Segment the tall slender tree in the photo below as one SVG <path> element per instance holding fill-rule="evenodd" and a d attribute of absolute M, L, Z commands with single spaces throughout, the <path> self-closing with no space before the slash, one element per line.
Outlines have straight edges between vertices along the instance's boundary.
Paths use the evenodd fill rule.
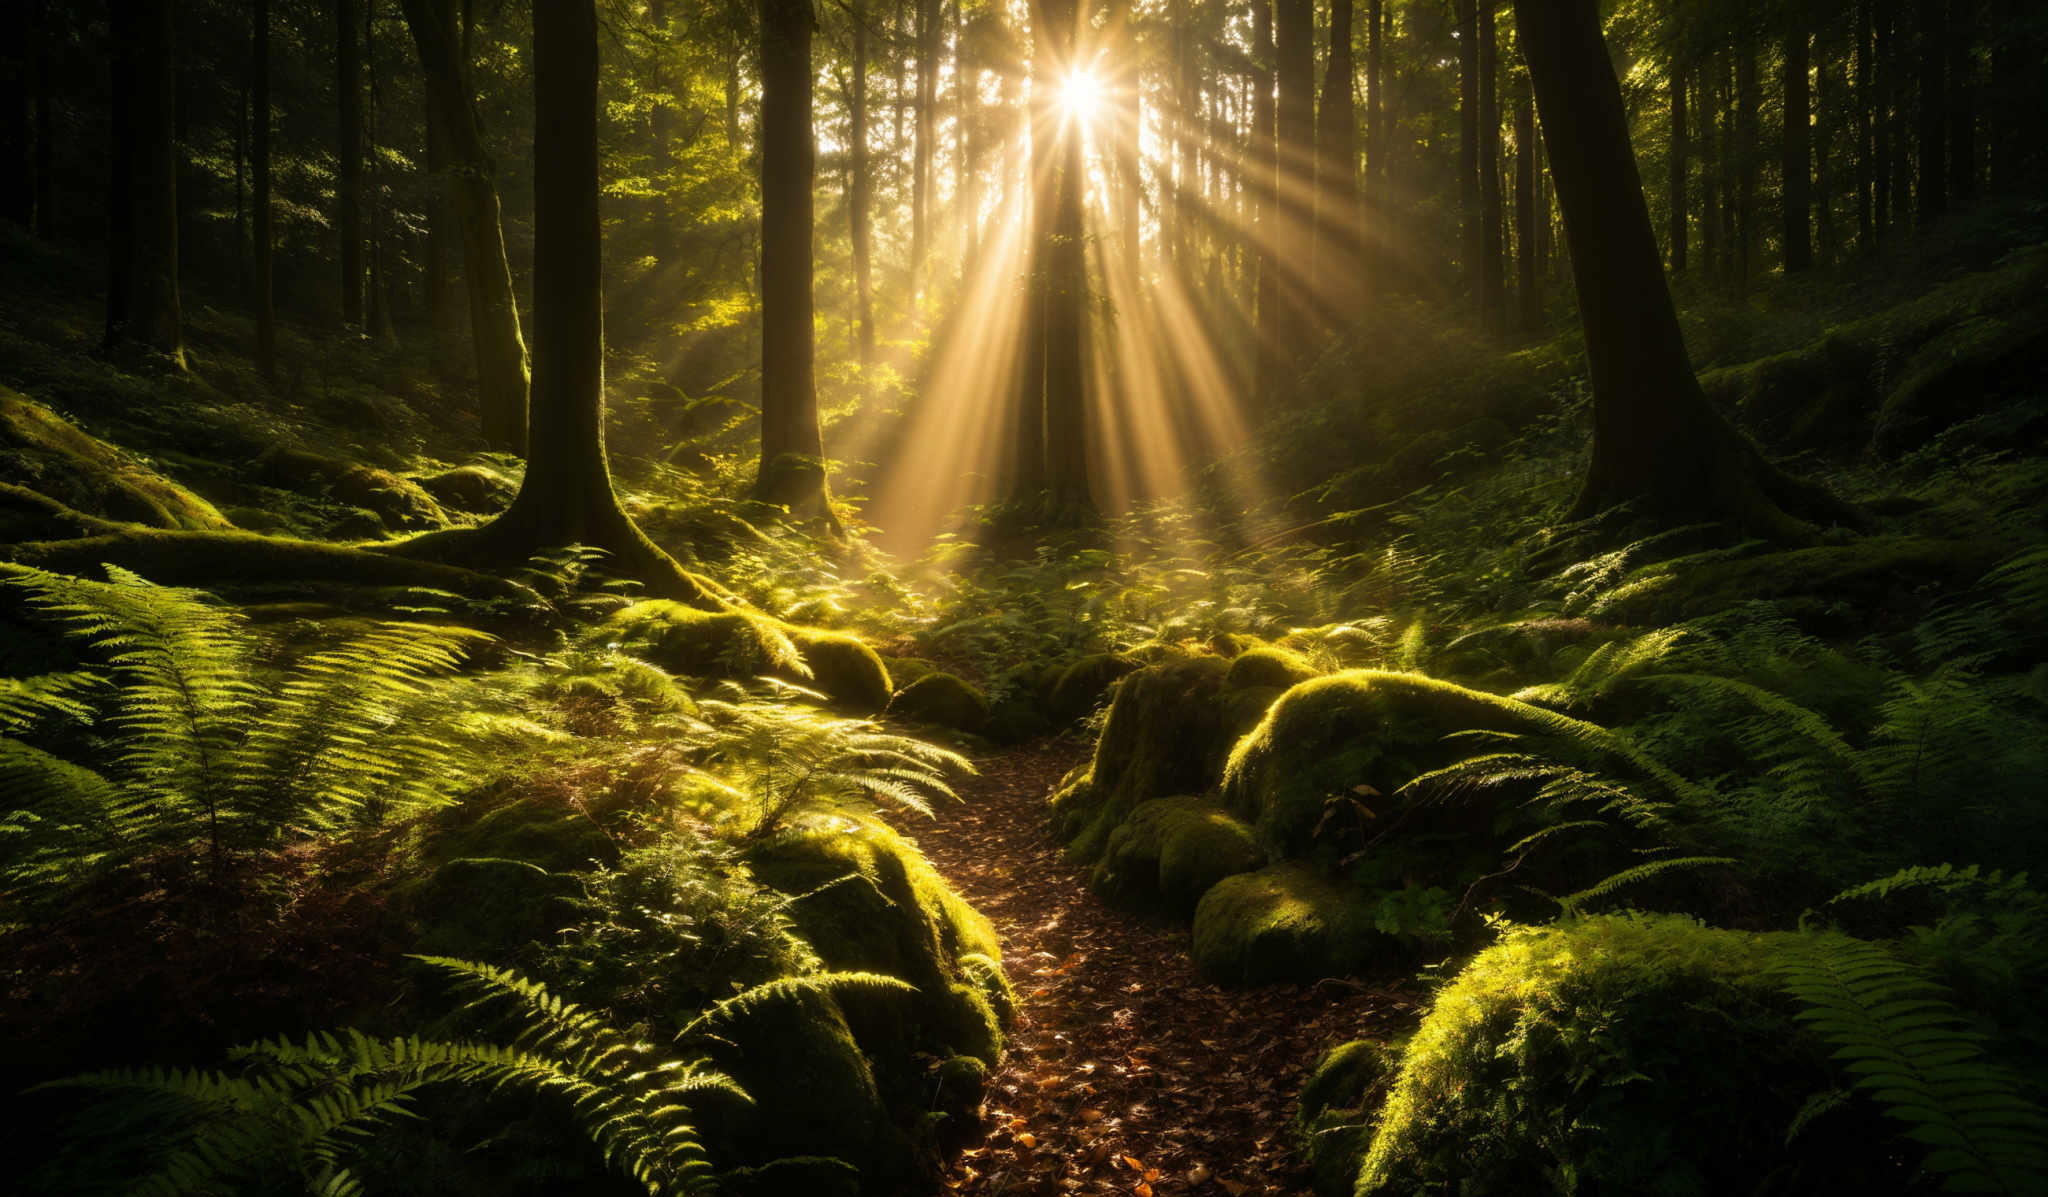
<path fill-rule="evenodd" d="M 1783 110 L 1781 196 L 1784 222 L 1783 235 L 1784 267 L 1787 273 L 1800 273 L 1812 267 L 1811 131 L 1809 34 L 1795 11 L 1788 18 L 1793 26 L 1786 32 L 1783 49 Z"/>
<path fill-rule="evenodd" d="M 461 227 L 472 340 L 477 370 L 482 430 L 487 445 L 500 450 L 523 453 L 527 448 L 529 367 L 504 241 L 493 161 L 485 145 L 467 69 L 466 36 L 459 36 L 452 0 L 401 0 L 421 64 L 428 98 L 448 139 L 449 169 L 446 180 Z"/>
<path fill-rule="evenodd" d="M 1340 325 L 1355 319 L 1362 283 L 1358 251 L 1359 215 L 1357 123 L 1354 109 L 1353 0 L 1331 0 L 1328 52 L 1320 107 L 1316 117 L 1317 154 L 1316 171 L 1315 247 L 1312 260 L 1317 298 Z"/>
<path fill-rule="evenodd" d="M 1517 232 L 1517 304 L 1520 329 L 1530 334 L 1541 331 L 1543 324 L 1540 261 L 1543 239 L 1538 227 L 1548 219 L 1539 221 L 1537 199 L 1538 157 L 1534 103 L 1526 73 L 1517 73 L 1515 224 Z M 1685 214 L 1682 190 L 1675 225 L 1678 232 L 1677 245 L 1682 256 Z"/>
<path fill-rule="evenodd" d="M 814 175 L 812 13 L 808 0 L 760 0 L 761 118 L 761 225 L 762 429 L 760 463 L 753 491 L 756 499 L 785 507 L 798 518 L 833 520 L 827 490 L 814 369 L 813 224 Z"/>
<path fill-rule="evenodd" d="M 256 315 L 256 361 L 260 374 L 267 380 L 275 378 L 276 341 L 273 254 L 272 156 L 271 151 L 272 121 L 270 75 L 270 0 L 254 0 L 250 59 L 252 124 L 251 137 L 253 280 Z"/>
<path fill-rule="evenodd" d="M 181 370 L 184 366 L 180 291 L 171 0 L 110 0 L 108 12 L 112 71 L 109 272 L 104 339 L 109 350 L 129 343 L 150 349 Z"/>
<path fill-rule="evenodd" d="M 1313 0 L 1275 0 L 1276 135 L 1278 166 L 1274 230 L 1270 240 L 1279 265 L 1279 322 L 1274 326 L 1280 333 L 1279 351 L 1284 362 L 1292 364 L 1305 352 L 1310 321 L 1306 285 L 1311 276 L 1310 258 L 1313 221 L 1313 165 L 1315 152 Z"/>
<path fill-rule="evenodd" d="M 852 74 L 848 98 L 850 151 L 848 197 L 849 234 L 856 289 L 857 350 L 863 365 L 872 364 L 875 354 L 869 203 L 870 197 L 869 122 L 868 93 L 868 0 L 851 0 Z"/>
<path fill-rule="evenodd" d="M 1052 164 L 1053 207 L 1042 250 L 1046 280 L 1044 370 L 1044 428 L 1046 519 L 1056 526 L 1070 526 L 1091 520 L 1096 512 L 1088 475 L 1087 417 L 1084 351 L 1089 308 L 1082 209 L 1084 187 L 1083 129 L 1076 113 L 1065 113 L 1056 122 L 1057 159 Z M 1081 15 L 1075 0 L 1039 0 L 1052 61 L 1062 73 L 1076 68 Z"/>
<path fill-rule="evenodd" d="M 1917 30 L 1919 51 L 1916 221 L 1923 226 L 1934 223 L 1947 209 L 1948 118 L 1947 113 L 1948 24 L 1946 0 L 1919 0 Z"/>
<path fill-rule="evenodd" d="M 1506 330 L 1505 274 L 1502 249 L 1504 231 L 1502 186 L 1500 174 L 1500 140 L 1501 122 L 1497 96 L 1498 44 L 1495 16 L 1496 0 L 1479 0 L 1476 23 L 1479 79 L 1478 136 L 1477 146 L 1480 181 L 1480 216 L 1479 313 L 1481 326 L 1492 332 Z"/>
<path fill-rule="evenodd" d="M 1682 274 L 1687 270 L 1689 156 L 1686 76 L 1674 47 L 1667 78 L 1667 107 L 1669 123 L 1668 154 L 1668 229 L 1667 242 L 1671 274 Z"/>
<path fill-rule="evenodd" d="M 360 0 L 335 0 L 336 44 L 336 91 L 338 111 L 335 227 L 339 242 L 341 320 L 345 326 L 360 326 L 364 318 L 364 272 L 361 212 L 363 159 L 362 144 L 362 79 L 359 43 Z"/>
<path fill-rule="evenodd" d="M 1456 197 L 1460 222 L 1461 272 L 1469 295 L 1477 299 L 1482 291 L 1480 276 L 1483 245 L 1479 190 L 1480 152 L 1478 5 L 1484 0 L 1456 0 L 1459 77 L 1459 124 Z"/>

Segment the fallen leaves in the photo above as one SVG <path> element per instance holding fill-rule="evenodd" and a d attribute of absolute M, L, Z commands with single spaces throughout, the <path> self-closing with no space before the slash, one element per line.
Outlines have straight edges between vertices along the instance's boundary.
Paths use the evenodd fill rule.
<path fill-rule="evenodd" d="M 1389 1033 L 1414 1019 L 1414 994 L 1401 988 L 1273 986 L 1253 991 L 1225 991 L 1203 981 L 1187 961 L 1186 929 L 1158 925 L 1099 903 L 1060 855 L 1046 828 L 1044 796 L 1073 762 L 1074 747 L 1056 742 L 994 755 L 976 762 L 982 773 L 962 789 L 965 802 L 919 833 L 919 843 L 942 873 L 1005 933 L 1005 959 L 1023 991 L 1019 1024 L 987 1097 L 989 1134 L 962 1154 L 944 1180 L 950 1192 L 997 1195 L 1130 1194 L 1134 1197 L 1277 1197 L 1308 1192 L 1307 1172 L 1291 1154 L 1293 1096 L 1320 1049 L 1361 1035 Z"/>

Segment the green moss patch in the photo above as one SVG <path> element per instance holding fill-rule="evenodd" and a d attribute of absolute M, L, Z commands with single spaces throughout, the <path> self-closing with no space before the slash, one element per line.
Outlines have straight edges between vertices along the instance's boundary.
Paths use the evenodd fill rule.
<path fill-rule="evenodd" d="M 1824 1049 L 1798 1021 L 1769 969 L 1770 937 L 1708 928 L 1678 917 L 1614 915 L 1519 931 L 1477 957 L 1443 991 L 1402 1055 L 1401 1068 L 1356 1178 L 1359 1196 L 1455 1190 L 1476 1197 L 1550 1191 L 1558 1175 L 1572 1176 L 1580 1192 L 1702 1194 L 1748 1192 L 1898 1191 L 1873 1175 L 1887 1164 L 1855 1130 L 1853 1113 L 1816 1122 L 1787 1149 L 1787 1129 L 1808 1098 L 1832 1089 Z"/>
<path fill-rule="evenodd" d="M 1277 981 L 1307 981 L 1359 972 L 1388 941 L 1373 929 L 1373 907 L 1362 893 L 1328 878 L 1302 862 L 1286 862 L 1253 872 L 1226 877 L 1211 888 L 1196 907 L 1193 932 L 1193 960 L 1205 976 L 1226 984 L 1256 985 Z"/>
<path fill-rule="evenodd" d="M 1180 917 L 1190 916 L 1203 895 L 1222 878 L 1254 869 L 1263 861 L 1249 828 L 1211 801 L 1196 797 L 1170 797 L 1144 801 L 1111 833 L 1090 882 L 1100 892 L 1143 905 L 1156 905 Z"/>
<path fill-rule="evenodd" d="M 167 529 L 222 530 L 232 525 L 212 504 L 118 448 L 83 431 L 45 405 L 9 388 L 0 387 L 0 481 L 18 483 L 84 514 Z"/>
<path fill-rule="evenodd" d="M 1398 1073 L 1399 1055 L 1390 1044 L 1359 1039 L 1333 1048 L 1321 1057 L 1301 1091 L 1295 1124 L 1311 1168 L 1313 1189 L 1322 1197 L 1351 1197 L 1360 1162 L 1370 1145 L 1374 1114 Z"/>
<path fill-rule="evenodd" d="M 1116 682 L 1140 668 L 1142 663 L 1129 655 L 1104 653 L 1082 657 L 1064 668 L 1053 683 L 1048 698 L 1048 708 L 1059 720 L 1068 721 L 1079 718 L 1093 709 Z"/>
<path fill-rule="evenodd" d="M 1321 675 L 1320 671 L 1306 657 L 1283 648 L 1263 646 L 1242 652 L 1231 661 L 1225 680 L 1227 686 L 1238 689 L 1262 688 L 1283 690 Z"/>
<path fill-rule="evenodd" d="M 1931 586 L 1946 590 L 1966 588 L 2012 550 L 2001 542 L 1899 536 L 1867 538 L 1850 543 L 1735 556 L 1688 557 L 1643 568 L 1599 606 L 1604 618 L 1639 624 L 1671 623 L 1712 613 L 1754 600 L 1798 600 L 1853 605 L 1864 619 L 1878 606 L 1908 603 L 1917 589 Z"/>
<path fill-rule="evenodd" d="M 978 733 L 986 727 L 990 712 L 988 700 L 979 690 L 953 674 L 939 672 L 927 674 L 898 691 L 889 702 L 888 714 L 969 733 Z"/>
<path fill-rule="evenodd" d="M 879 655 L 851 634 L 788 625 L 761 615 L 739 610 L 706 610 L 670 600 L 649 600 L 632 605 L 610 617 L 600 628 L 597 636 L 675 672 L 701 676 L 744 678 L 773 675 L 800 682 L 825 694 L 835 705 L 865 713 L 879 712 L 888 705 L 891 690 L 888 672 Z"/>

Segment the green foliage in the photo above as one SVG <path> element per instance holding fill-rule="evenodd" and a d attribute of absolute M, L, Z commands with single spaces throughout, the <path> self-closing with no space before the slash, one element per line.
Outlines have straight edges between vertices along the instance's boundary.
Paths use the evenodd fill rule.
<path fill-rule="evenodd" d="M 691 737 L 701 758 L 731 799 L 736 833 L 745 838 L 764 838 L 780 832 L 800 812 L 878 799 L 929 817 L 931 797 L 955 797 L 946 779 L 949 771 L 972 773 L 972 764 L 955 752 L 910 737 L 883 731 L 874 721 L 836 717 L 788 701 L 707 699 L 701 702 Z"/>
<path fill-rule="evenodd" d="M 2024 1093 L 2018 1079 L 1985 1055 L 1981 1040 L 1936 982 L 1879 945 L 1837 934 L 1808 934 L 1790 938 L 1777 951 L 1773 968 L 1804 1008 L 1798 1016 L 1828 1040 L 1856 1088 L 1882 1105 L 1889 1117 L 1907 1126 L 1907 1137 L 1929 1149 L 1925 1164 L 1957 1192 L 2036 1193 L 2048 1179 L 2048 1114 Z"/>
<path fill-rule="evenodd" d="M 19 805 L 9 814 L 1 864 L 12 883 L 40 889 L 72 884 L 106 868 L 158 851 L 204 845 L 217 875 L 228 857 L 287 836 L 367 825 L 444 802 L 474 775 L 480 728 L 461 728 L 450 712 L 461 709 L 444 678 L 489 637 L 469 630 L 409 623 L 370 624 L 344 644 L 303 654 L 274 680 L 261 667 L 241 617 L 195 591 L 156 586 L 111 566 L 105 584 L 6 565 L 4 583 L 104 663 L 86 671 L 111 698 L 104 745 L 86 766 L 35 743 L 33 723 L 48 714 L 87 718 L 85 675 L 61 675 L 8 683 L 0 769 Z"/>
<path fill-rule="evenodd" d="M 972 733 L 982 730 L 989 718 L 989 701 L 979 690 L 951 673 L 933 672 L 919 678 L 898 691 L 889 702 L 888 713 L 956 730 Z"/>

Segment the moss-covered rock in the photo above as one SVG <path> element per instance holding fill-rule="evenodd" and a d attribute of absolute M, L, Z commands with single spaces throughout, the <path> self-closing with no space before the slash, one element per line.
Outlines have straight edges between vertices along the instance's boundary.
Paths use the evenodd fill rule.
<path fill-rule="evenodd" d="M 1359 670 L 1335 674 L 1293 687 L 1273 703 L 1257 726 L 1237 743 L 1223 772 L 1222 795 L 1227 807 L 1254 825 L 1262 846 L 1276 855 L 1297 856 L 1311 847 L 1329 801 L 1336 800 L 1362 805 L 1376 817 L 1383 817 L 1401 786 L 1425 771 L 1449 763 L 1461 750 L 1443 739 L 1450 733 L 1470 729 L 1510 730 L 1547 715 L 1519 702 L 1416 674 Z"/>
<path fill-rule="evenodd" d="M 571 901 L 581 892 L 575 875 L 552 872 L 524 859 L 461 857 L 445 862 L 414 892 L 414 909 L 421 915 L 420 950 L 431 954 L 499 962 L 511 960 L 527 945 L 546 940 L 572 915 Z"/>
<path fill-rule="evenodd" d="M 1139 804 L 1112 832 L 1090 878 L 1097 891 L 1143 905 L 1156 905 L 1180 917 L 1191 915 L 1204 893 L 1223 878 L 1255 869 L 1262 860 L 1249 828 L 1210 800 L 1185 796 L 1153 799 Z"/>
<path fill-rule="evenodd" d="M 419 477 L 416 482 L 443 508 L 475 515 L 493 514 L 509 506 L 517 491 L 517 483 L 499 472 L 484 466 L 466 465 Z"/>
<path fill-rule="evenodd" d="M 863 819 L 853 824 L 786 836 L 753 849 L 748 864 L 762 881 L 785 893 L 809 895 L 790 908 L 799 929 L 829 968 L 883 972 L 916 986 L 917 994 L 851 994 L 842 1001 L 863 1043 L 880 1054 L 972 1055 L 993 1066 L 1001 1050 L 1004 1009 L 1014 1008 L 999 967 L 1000 949 L 992 924 L 957 895 L 913 846 L 878 820 Z"/>
<path fill-rule="evenodd" d="M 742 678 L 776 675 L 808 686 L 826 695 L 835 705 L 865 713 L 880 712 L 888 703 L 891 691 L 887 669 L 872 648 L 850 634 L 788 625 L 752 612 L 737 610 L 706 610 L 670 600 L 647 600 L 632 605 L 608 618 L 596 634 L 602 641 L 614 643 L 667 669 L 691 675 Z"/>
<path fill-rule="evenodd" d="M 1221 698 L 1228 663 L 1213 657 L 1200 657 L 1139 670 L 1124 679 L 1111 706 L 1085 781 L 1073 784 L 1054 801 L 1055 830 L 1069 841 L 1069 858 L 1079 861 L 1095 860 L 1105 846 L 1110 833 L 1144 799 L 1206 791 L 1212 784 L 1234 737 Z"/>
<path fill-rule="evenodd" d="M 1399 1054 L 1391 1045 L 1378 1041 L 1356 1040 L 1331 1049 L 1320 1058 L 1300 1094 L 1296 1123 L 1311 1170 L 1313 1188 L 1322 1197 L 1351 1197 L 1359 1165 L 1371 1141 L 1373 1115 L 1398 1073 Z"/>
<path fill-rule="evenodd" d="M 1358 1196 L 1455 1190 L 1476 1197 L 1549 1191 L 1566 1175 L 1581 1193 L 1895 1192 L 1905 1187 L 1897 1160 L 1869 1149 L 1870 1123 L 1853 1107 L 1812 1123 L 1787 1148 L 1787 1129 L 1808 1099 L 1833 1088 L 1823 1046 L 1801 1025 L 1771 972 L 1771 936 L 1709 929 L 1678 917 L 1614 915 L 1519 931 L 1473 959 L 1443 991 L 1402 1055 L 1401 1067 L 1357 1176 Z"/>
<path fill-rule="evenodd" d="M 1129 655 L 1104 653 L 1085 656 L 1065 667 L 1051 687 L 1047 704 L 1052 714 L 1062 721 L 1077 719 L 1092 710 L 1117 681 L 1140 668 L 1142 663 Z"/>
<path fill-rule="evenodd" d="M 86 515 L 168 529 L 221 530 L 231 526 L 227 518 L 208 501 L 124 451 L 81 430 L 47 406 L 0 385 L 0 480 L 24 486 Z"/>
<path fill-rule="evenodd" d="M 890 674 L 880 656 L 862 640 L 848 633 L 792 626 L 785 628 L 811 672 L 811 685 L 828 696 L 836 706 L 863 713 L 879 713 L 888 706 L 892 693 Z"/>
<path fill-rule="evenodd" d="M 1372 906 L 1366 896 L 1301 862 L 1283 862 L 1257 871 L 1226 877 L 1209 890 L 1196 908 L 1193 931 L 1193 960 L 1205 976 L 1226 984 L 1254 985 L 1284 980 L 1307 981 L 1359 972 L 1389 941 L 1373 929 Z"/>
<path fill-rule="evenodd" d="M 1237 689 L 1286 689 L 1319 676 L 1321 672 L 1304 656 L 1286 649 L 1272 646 L 1261 646 L 1241 653 L 1232 660 L 1225 681 L 1227 686 Z"/>
<path fill-rule="evenodd" d="M 2048 307 L 2036 306 L 1964 320 L 1932 340 L 1906 363 L 1900 383 L 1887 395 L 1877 417 L 1872 438 L 1873 447 L 1883 456 L 1895 456 L 1924 445 L 1944 428 L 1981 413 L 2016 395 L 2039 396 L 2044 368 L 2048 368 Z"/>
<path fill-rule="evenodd" d="M 940 672 L 925 675 L 898 690 L 889 702 L 889 714 L 970 733 L 978 733 L 986 727 L 990 712 L 988 700 L 978 689 L 952 674 Z"/>
<path fill-rule="evenodd" d="M 899 691 L 930 674 L 941 672 L 940 666 L 927 659 L 915 657 L 888 657 L 885 662 L 892 681 Z"/>

